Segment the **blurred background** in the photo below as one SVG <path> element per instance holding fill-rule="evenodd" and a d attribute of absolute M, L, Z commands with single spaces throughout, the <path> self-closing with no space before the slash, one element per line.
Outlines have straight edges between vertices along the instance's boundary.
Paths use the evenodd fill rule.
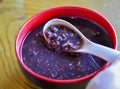
<path fill-rule="evenodd" d="M 118 50 L 120 50 L 120 42 L 119 44 L 120 38 L 120 0 L 63 0 L 65 1 L 61 0 L 0 0 L 0 89 L 41 89 L 41 88 L 34 85 L 29 81 L 26 78 L 22 72 L 19 66 L 17 59 L 15 55 L 15 51 L 14 47 L 15 39 L 17 33 L 19 29 L 22 25 L 27 20 L 32 16 L 37 13 L 49 8 L 57 6 L 70 5 L 86 7 L 96 11 L 100 13 L 106 17 L 111 23 L 115 29 L 116 32 L 118 37 Z"/>

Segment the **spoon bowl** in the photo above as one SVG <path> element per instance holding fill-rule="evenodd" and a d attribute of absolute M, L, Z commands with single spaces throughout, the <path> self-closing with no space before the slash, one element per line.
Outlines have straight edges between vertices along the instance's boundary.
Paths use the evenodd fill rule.
<path fill-rule="evenodd" d="M 68 22 L 64 20 L 60 19 L 53 19 L 49 21 L 45 24 L 45 25 L 43 29 L 43 33 L 44 37 L 49 44 L 50 42 L 48 39 L 48 38 L 45 33 L 47 32 L 49 27 L 53 25 L 60 25 L 70 28 L 70 29 L 75 31 L 80 37 L 82 39 L 82 43 L 79 49 L 73 50 L 68 51 L 70 50 L 66 50 L 69 52 L 82 53 L 86 53 L 94 55 L 103 59 L 112 63 L 117 59 L 120 54 L 120 52 L 111 48 L 98 44 L 91 41 L 84 36 L 75 26 Z"/>

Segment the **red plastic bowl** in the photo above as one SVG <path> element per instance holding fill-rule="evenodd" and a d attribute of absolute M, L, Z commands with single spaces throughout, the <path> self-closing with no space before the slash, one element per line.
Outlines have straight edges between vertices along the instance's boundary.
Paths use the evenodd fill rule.
<path fill-rule="evenodd" d="M 99 72 L 105 68 L 110 64 L 108 63 L 107 63 L 98 70 L 95 72 L 88 75 L 87 76 L 75 79 L 64 80 L 60 80 L 48 78 L 44 76 L 40 75 L 36 73 L 31 70 L 23 63 L 21 55 L 21 45 L 26 35 L 27 34 L 35 27 L 38 25 L 39 25 L 44 22 L 49 20 L 50 19 L 61 16 L 77 16 L 89 19 L 97 23 L 102 26 L 102 27 L 106 29 L 106 30 L 110 36 L 112 40 L 113 45 L 114 47 L 112 48 L 116 49 L 117 45 L 117 39 L 116 34 L 113 27 L 112 26 L 108 20 L 104 17 L 98 13 L 92 10 L 80 7 L 72 6 L 60 6 L 62 7 L 57 7 L 46 10 L 39 13 L 30 18 L 20 29 L 17 35 L 15 43 L 15 50 L 18 60 L 20 64 L 23 68 L 24 69 L 33 76 L 39 79 L 41 79 L 49 82 L 60 83 L 68 83 L 79 82 L 85 80 L 94 76 Z"/>

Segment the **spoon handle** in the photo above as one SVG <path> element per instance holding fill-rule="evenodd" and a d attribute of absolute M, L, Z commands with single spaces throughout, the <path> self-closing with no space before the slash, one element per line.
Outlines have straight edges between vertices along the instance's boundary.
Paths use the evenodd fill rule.
<path fill-rule="evenodd" d="M 88 46 L 87 50 L 88 48 L 87 53 L 88 53 L 92 54 L 101 58 L 112 63 L 117 60 L 117 59 L 120 55 L 120 51 L 118 51 L 114 49 L 104 46 L 94 43 L 92 43 Z"/>

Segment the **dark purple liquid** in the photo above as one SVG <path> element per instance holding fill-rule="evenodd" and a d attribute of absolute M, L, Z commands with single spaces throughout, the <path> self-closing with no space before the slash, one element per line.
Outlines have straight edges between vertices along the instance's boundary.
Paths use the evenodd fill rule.
<path fill-rule="evenodd" d="M 22 50 L 22 54 L 21 54 L 23 61 L 27 67 L 28 67 L 33 71 L 39 74 L 50 78 L 57 79 L 70 79 L 79 78 L 85 76 L 94 72 L 104 65 L 106 62 L 103 60 L 97 57 L 93 56 L 89 54 L 85 54 L 81 53 L 79 54 L 62 52 L 54 50 L 54 49 L 49 46 L 45 39 L 44 39 L 42 31 L 44 24 L 45 23 L 43 23 L 32 30 L 26 37 L 23 43 Z M 86 37 L 92 41 L 109 47 L 113 47 L 112 42 L 106 31 L 103 28 L 96 24 L 86 19 L 84 19 L 77 17 L 59 17 L 71 23 L 77 27 Z"/>

